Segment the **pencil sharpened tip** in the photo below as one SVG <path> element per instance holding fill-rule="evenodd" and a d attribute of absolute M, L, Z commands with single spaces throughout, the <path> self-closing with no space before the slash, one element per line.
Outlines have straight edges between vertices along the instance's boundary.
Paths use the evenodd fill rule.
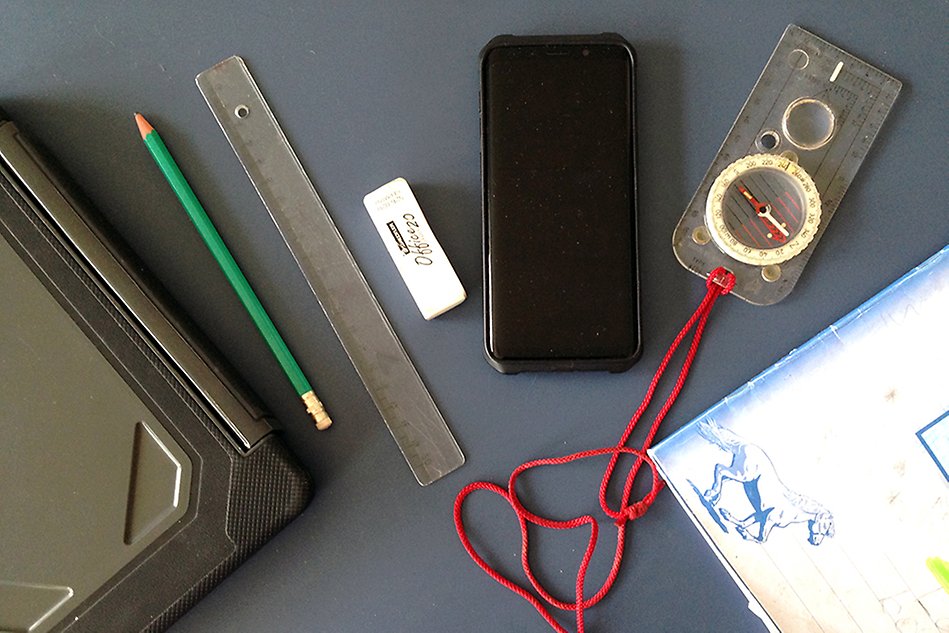
<path fill-rule="evenodd" d="M 153 131 L 153 128 L 148 122 L 141 114 L 136 112 L 135 115 L 135 119 L 142 138 L 144 139 L 149 133 Z"/>

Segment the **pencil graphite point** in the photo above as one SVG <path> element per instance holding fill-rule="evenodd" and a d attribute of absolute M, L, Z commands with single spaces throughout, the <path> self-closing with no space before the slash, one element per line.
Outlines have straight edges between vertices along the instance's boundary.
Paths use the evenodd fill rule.
<path fill-rule="evenodd" d="M 136 112 L 134 116 L 139 130 L 142 138 L 144 139 L 149 133 L 153 131 L 153 128 L 143 116 L 142 114 Z"/>

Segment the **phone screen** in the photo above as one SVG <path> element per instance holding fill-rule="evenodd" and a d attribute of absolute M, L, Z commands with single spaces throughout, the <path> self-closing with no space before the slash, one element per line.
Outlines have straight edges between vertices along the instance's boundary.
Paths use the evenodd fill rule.
<path fill-rule="evenodd" d="M 483 65 L 482 104 L 486 279 L 486 348 L 496 361 L 527 359 L 616 359 L 636 356 L 639 348 L 638 299 L 635 242 L 634 176 L 633 59 L 629 49 L 619 44 L 498 46 L 488 51 Z"/>

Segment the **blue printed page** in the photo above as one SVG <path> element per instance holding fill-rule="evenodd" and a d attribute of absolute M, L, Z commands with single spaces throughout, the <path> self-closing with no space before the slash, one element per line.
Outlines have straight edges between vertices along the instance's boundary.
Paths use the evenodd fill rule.
<path fill-rule="evenodd" d="M 785 631 L 850 633 L 911 631 L 935 633 L 949 632 L 949 597 L 927 566 L 927 558 L 949 559 L 949 373 L 949 246 L 890 287 L 698 417 L 651 451 L 671 489 L 734 576 L 738 576 L 776 626 Z"/>
<path fill-rule="evenodd" d="M 931 424 L 927 426 L 918 433 L 920 440 L 923 444 L 945 477 L 949 482 L 949 411 Z"/>

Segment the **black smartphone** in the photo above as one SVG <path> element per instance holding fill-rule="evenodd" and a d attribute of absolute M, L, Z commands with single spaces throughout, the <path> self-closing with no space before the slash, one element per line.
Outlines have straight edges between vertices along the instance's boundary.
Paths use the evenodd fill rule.
<path fill-rule="evenodd" d="M 568 370 L 627 370 L 637 359 L 641 350 L 636 232 L 635 124 L 635 57 L 632 47 L 619 35 L 604 34 L 592 36 L 522 37 L 502 36 L 492 39 L 481 53 L 481 106 L 484 267 L 485 353 L 488 362 L 500 372 Z"/>

